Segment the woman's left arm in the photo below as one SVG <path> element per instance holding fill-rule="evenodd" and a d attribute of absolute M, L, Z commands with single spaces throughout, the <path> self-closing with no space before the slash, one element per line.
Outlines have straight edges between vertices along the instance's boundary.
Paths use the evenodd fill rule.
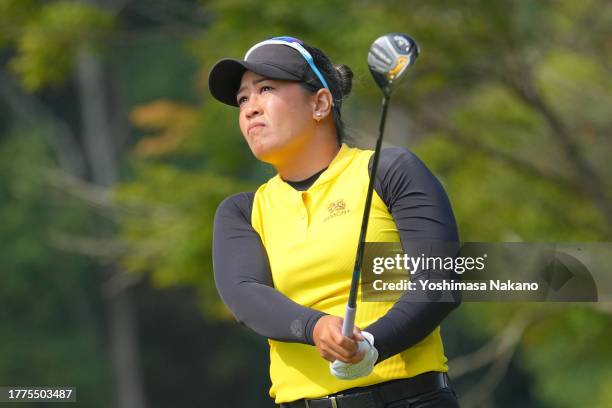
<path fill-rule="evenodd" d="M 386 148 L 381 153 L 375 184 L 377 192 L 386 204 L 396 224 L 404 252 L 408 254 L 427 252 L 428 256 L 439 256 L 452 255 L 444 252 L 452 248 L 458 248 L 458 231 L 449 200 L 441 184 L 416 155 L 404 148 Z M 433 331 L 460 303 L 460 296 L 456 293 L 443 293 L 449 301 L 414 301 L 412 293 L 406 291 L 388 312 L 364 330 L 373 334 L 379 354 L 378 363 L 418 343 Z M 449 278 L 453 272 L 435 271 L 420 271 L 410 279 Z M 373 163 L 370 159 L 370 172 Z"/>

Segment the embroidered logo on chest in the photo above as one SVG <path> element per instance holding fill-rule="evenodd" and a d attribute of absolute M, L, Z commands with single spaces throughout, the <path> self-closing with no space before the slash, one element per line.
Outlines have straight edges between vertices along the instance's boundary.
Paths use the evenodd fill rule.
<path fill-rule="evenodd" d="M 333 201 L 329 203 L 327 208 L 329 213 L 329 214 L 323 221 L 327 221 L 332 218 L 349 213 L 351 209 L 347 209 L 345 201 L 342 199 L 338 199 L 340 200 Z"/>

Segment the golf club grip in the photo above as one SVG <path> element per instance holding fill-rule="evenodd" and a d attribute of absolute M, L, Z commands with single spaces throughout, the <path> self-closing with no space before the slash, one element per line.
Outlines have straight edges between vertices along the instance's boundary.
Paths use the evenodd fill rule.
<path fill-rule="evenodd" d="M 351 337 L 353 332 L 355 318 L 356 312 L 356 308 L 353 308 L 347 305 L 345 311 L 345 317 L 343 323 L 342 332 L 343 336 L 347 337 Z"/>

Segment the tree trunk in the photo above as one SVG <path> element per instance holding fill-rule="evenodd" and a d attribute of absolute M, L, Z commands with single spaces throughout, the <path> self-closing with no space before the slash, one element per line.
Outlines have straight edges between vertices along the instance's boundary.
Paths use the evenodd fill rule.
<path fill-rule="evenodd" d="M 101 62 L 90 52 L 83 50 L 79 55 L 76 67 L 76 80 L 80 98 L 84 149 L 91 173 L 91 178 L 94 183 L 104 186 L 111 186 L 117 182 L 117 162 L 113 139 L 112 119 L 117 115 L 112 115 L 108 90 L 110 87 Z M 115 385 L 115 407 L 120 408 L 145 408 L 146 404 L 139 359 L 139 351 L 135 312 L 132 303 L 132 289 L 128 286 L 108 293 L 108 314 L 110 334 L 110 349 Z M 122 273 L 116 265 L 109 265 L 106 274 L 107 280 L 112 280 L 114 275 Z M 113 234 L 112 225 L 101 225 L 101 229 Z"/>

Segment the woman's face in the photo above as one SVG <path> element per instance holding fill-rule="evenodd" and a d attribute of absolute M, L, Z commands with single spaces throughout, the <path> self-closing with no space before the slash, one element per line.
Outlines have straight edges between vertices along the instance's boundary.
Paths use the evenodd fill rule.
<path fill-rule="evenodd" d="M 245 71 L 236 97 L 240 109 L 239 122 L 241 130 L 254 155 L 260 160 L 274 165 L 289 160 L 300 152 L 309 141 L 314 132 L 315 122 L 313 118 L 313 111 L 314 105 L 311 97 L 297 82 L 291 81 L 269 79 L 250 71 Z"/>

